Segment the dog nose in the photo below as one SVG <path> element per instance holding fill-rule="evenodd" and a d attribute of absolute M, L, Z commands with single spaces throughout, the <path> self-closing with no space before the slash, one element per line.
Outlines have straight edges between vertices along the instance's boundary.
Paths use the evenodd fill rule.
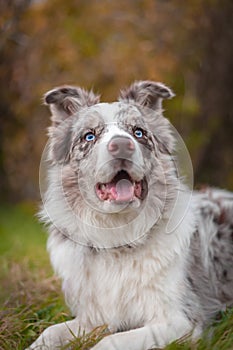
<path fill-rule="evenodd" d="M 135 147 L 133 142 L 130 138 L 122 136 L 118 136 L 111 139 L 108 144 L 108 150 L 112 156 L 116 157 L 120 157 L 122 158 L 131 156 L 135 150 Z"/>

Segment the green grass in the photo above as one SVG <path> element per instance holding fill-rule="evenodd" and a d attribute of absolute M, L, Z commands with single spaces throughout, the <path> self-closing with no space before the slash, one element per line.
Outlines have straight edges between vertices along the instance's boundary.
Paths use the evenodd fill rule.
<path fill-rule="evenodd" d="M 0 287 L 0 350 L 22 350 L 35 340 L 38 335 L 47 327 L 52 324 L 62 322 L 70 318 L 69 312 L 65 305 L 60 289 L 60 282 L 54 277 L 46 250 L 46 234 L 34 215 L 35 209 L 32 205 L 24 204 L 13 207 L 0 205 Z M 221 321 L 216 322 L 205 333 L 202 339 L 196 345 L 181 341 L 175 342 L 166 347 L 167 350 L 233 350 L 233 309 L 222 314 Z M 71 348 L 75 350 L 86 350 L 90 348 L 105 335 L 105 331 L 104 327 L 100 327 L 89 334 L 73 340 Z"/>

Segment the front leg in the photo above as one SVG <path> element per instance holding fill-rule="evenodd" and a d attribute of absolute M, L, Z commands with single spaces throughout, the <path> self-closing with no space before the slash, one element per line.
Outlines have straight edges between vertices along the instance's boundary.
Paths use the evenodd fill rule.
<path fill-rule="evenodd" d="M 75 337 L 73 336 L 82 336 L 84 331 L 80 326 L 77 318 L 73 319 L 73 320 L 58 324 L 51 326 L 44 330 L 44 331 L 37 339 L 27 350 L 53 350 L 58 349 L 65 345 Z M 89 332 L 91 330 L 85 330 L 85 332 Z"/>
<path fill-rule="evenodd" d="M 171 326 L 164 324 L 155 324 L 149 325 L 136 329 L 124 332 L 118 333 L 108 336 L 103 339 L 96 345 L 91 350 L 148 350 L 154 348 L 164 348 L 168 344 L 173 341 L 187 334 L 191 333 L 190 324 L 188 327 L 187 322 Z"/>

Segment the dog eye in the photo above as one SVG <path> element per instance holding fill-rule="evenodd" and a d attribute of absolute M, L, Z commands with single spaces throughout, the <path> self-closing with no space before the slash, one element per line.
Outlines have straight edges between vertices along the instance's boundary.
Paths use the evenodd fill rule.
<path fill-rule="evenodd" d="M 93 132 L 88 132 L 84 137 L 84 139 L 88 142 L 94 141 L 96 136 L 95 135 Z"/>
<path fill-rule="evenodd" d="M 142 138 L 143 136 L 143 130 L 139 128 L 137 129 L 135 129 L 134 134 L 135 137 L 138 138 Z"/>

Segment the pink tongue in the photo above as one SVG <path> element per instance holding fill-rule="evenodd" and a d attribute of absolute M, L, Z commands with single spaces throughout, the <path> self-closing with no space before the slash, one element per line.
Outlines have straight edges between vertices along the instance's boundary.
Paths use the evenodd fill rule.
<path fill-rule="evenodd" d="M 111 193 L 113 197 L 116 201 L 128 201 L 132 199 L 134 195 L 134 187 L 132 183 L 129 180 L 125 179 L 120 179 L 116 184 L 116 185 L 111 188 Z"/>

